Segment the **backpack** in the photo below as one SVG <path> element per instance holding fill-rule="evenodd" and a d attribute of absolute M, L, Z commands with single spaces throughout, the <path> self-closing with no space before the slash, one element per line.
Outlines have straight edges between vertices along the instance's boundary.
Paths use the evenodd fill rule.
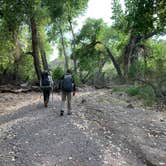
<path fill-rule="evenodd" d="M 71 74 L 68 74 L 64 75 L 64 76 L 62 80 L 62 90 L 66 92 L 72 92 L 73 90 L 73 78 Z"/>
<path fill-rule="evenodd" d="M 50 82 L 49 78 L 47 74 L 43 74 L 42 77 L 42 86 L 50 86 Z"/>

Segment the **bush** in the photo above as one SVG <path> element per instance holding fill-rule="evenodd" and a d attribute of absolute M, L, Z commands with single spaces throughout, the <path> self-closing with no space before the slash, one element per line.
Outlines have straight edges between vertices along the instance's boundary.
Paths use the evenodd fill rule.
<path fill-rule="evenodd" d="M 156 98 L 155 92 L 154 91 L 152 87 L 147 85 L 143 86 L 129 85 L 124 86 L 124 85 L 122 86 L 116 86 L 112 87 L 112 90 L 115 92 L 125 92 L 129 95 L 132 96 L 136 96 L 141 99 L 143 99 L 145 105 L 149 106 L 153 104 L 155 102 Z"/>
<path fill-rule="evenodd" d="M 146 105 L 151 105 L 155 102 L 156 96 L 152 87 L 150 86 L 146 86 L 148 85 L 144 86 L 141 88 L 140 87 L 139 93 L 139 97 L 143 99 L 144 99 L 145 106 Z"/>
<path fill-rule="evenodd" d="M 60 80 L 63 75 L 64 75 L 64 71 L 62 67 L 59 66 L 54 69 L 53 70 L 53 74 L 52 75 L 54 80 Z"/>
<path fill-rule="evenodd" d="M 127 89 L 126 91 L 127 93 L 128 94 L 131 96 L 135 96 L 139 94 L 139 92 L 140 88 L 136 86 L 132 86 L 128 88 Z"/>
<path fill-rule="evenodd" d="M 73 75 L 75 82 L 75 83 L 77 86 L 81 84 L 80 78 L 78 74 L 73 74 Z"/>

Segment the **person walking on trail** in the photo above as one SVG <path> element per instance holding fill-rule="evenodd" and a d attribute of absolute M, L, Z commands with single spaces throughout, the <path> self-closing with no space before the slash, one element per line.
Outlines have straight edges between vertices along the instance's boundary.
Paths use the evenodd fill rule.
<path fill-rule="evenodd" d="M 49 106 L 48 105 L 50 94 L 51 90 L 53 90 L 53 81 L 51 76 L 48 71 L 43 71 L 41 75 L 40 86 L 43 92 L 44 104 L 45 107 Z"/>
<path fill-rule="evenodd" d="M 66 114 L 70 115 L 72 114 L 71 109 L 71 101 L 72 91 L 73 93 L 73 97 L 75 94 L 76 88 L 74 79 L 72 73 L 72 72 L 69 68 L 66 73 L 66 74 L 63 75 L 60 82 L 60 89 L 62 90 L 61 101 L 62 99 L 61 104 L 60 116 L 63 116 L 64 112 L 65 102 L 67 97 L 67 107 L 68 113 Z"/>

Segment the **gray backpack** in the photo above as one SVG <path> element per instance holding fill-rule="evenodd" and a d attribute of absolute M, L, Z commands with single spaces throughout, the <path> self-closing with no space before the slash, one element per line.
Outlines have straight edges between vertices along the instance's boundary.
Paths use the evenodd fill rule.
<path fill-rule="evenodd" d="M 65 74 L 63 79 L 62 82 L 62 90 L 66 92 L 72 92 L 73 90 L 73 78 L 71 74 Z"/>

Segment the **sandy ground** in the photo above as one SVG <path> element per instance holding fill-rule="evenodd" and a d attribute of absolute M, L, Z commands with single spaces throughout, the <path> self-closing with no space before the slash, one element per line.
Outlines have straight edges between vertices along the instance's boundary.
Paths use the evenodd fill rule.
<path fill-rule="evenodd" d="M 66 111 L 63 117 L 59 117 L 60 101 L 60 94 L 54 94 L 53 103 L 51 101 L 48 108 L 43 107 L 42 99 L 40 93 L 31 93 L 15 95 L 13 94 L 0 94 L 0 166 L 147 166 L 166 166 L 166 112 L 156 112 L 155 110 L 142 108 L 141 104 L 129 98 L 124 94 L 112 93 L 112 90 L 102 90 L 92 91 L 79 92 L 73 99 L 72 104 L 73 106 L 72 115 L 68 116 Z"/>

